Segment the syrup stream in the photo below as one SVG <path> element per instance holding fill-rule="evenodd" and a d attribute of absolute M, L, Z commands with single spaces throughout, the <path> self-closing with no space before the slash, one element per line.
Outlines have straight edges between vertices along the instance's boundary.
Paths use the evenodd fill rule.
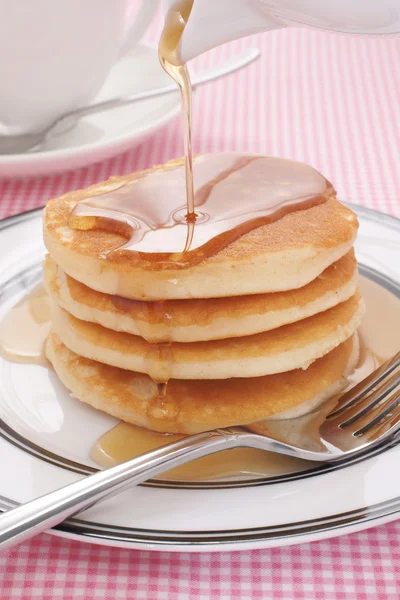
<path fill-rule="evenodd" d="M 180 0 L 173 5 L 167 14 L 164 28 L 159 42 L 159 59 L 164 70 L 172 77 L 179 87 L 181 96 L 181 104 L 184 141 L 187 209 L 186 218 L 188 228 L 184 251 L 189 251 L 193 240 L 194 226 L 196 221 L 194 191 L 192 143 L 192 89 L 189 71 L 186 64 L 182 63 L 179 51 L 181 37 L 183 33 L 193 5 L 193 0 Z"/>

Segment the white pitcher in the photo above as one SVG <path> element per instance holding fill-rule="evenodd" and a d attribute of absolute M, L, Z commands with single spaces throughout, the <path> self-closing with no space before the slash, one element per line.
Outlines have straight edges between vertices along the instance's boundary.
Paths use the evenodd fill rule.
<path fill-rule="evenodd" d="M 400 0 L 195 0 L 186 26 L 181 39 L 180 50 L 181 57 L 185 62 L 210 49 L 228 41 L 255 33 L 290 26 L 305 26 L 352 34 L 387 34 L 400 33 Z M 175 0 L 166 0 L 167 9 L 174 4 Z"/>

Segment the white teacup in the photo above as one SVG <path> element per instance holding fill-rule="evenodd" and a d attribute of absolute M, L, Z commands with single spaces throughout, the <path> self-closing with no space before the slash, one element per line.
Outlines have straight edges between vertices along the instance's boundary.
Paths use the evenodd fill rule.
<path fill-rule="evenodd" d="M 131 0 L 0 0 L 1 29 L 0 44 L 0 79 L 1 83 L 0 106 L 0 134 L 16 134 L 38 131 L 50 124 L 64 113 L 90 103 L 102 86 L 115 62 L 137 43 L 150 23 L 158 4 L 158 0 L 143 0 L 137 12 L 127 21 L 131 6 Z"/>

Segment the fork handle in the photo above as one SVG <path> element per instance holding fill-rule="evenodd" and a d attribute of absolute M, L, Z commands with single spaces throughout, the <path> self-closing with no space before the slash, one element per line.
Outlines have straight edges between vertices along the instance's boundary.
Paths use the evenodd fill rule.
<path fill-rule="evenodd" d="M 246 432 L 217 430 L 193 435 L 178 441 L 171 443 L 115 466 L 98 472 L 8 511 L 0 516 L 0 549 L 7 549 L 32 537 L 58 524 L 67 518 L 103 499 L 129 486 L 138 484 L 165 471 L 195 459 L 240 445 L 240 437 L 246 437 Z"/>

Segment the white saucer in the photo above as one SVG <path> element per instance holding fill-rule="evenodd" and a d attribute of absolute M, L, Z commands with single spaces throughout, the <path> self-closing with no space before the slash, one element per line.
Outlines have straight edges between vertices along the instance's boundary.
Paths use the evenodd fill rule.
<path fill-rule="evenodd" d="M 94 506 L 58 526 L 51 533 L 94 543 L 151 550 L 199 552 L 265 548 L 318 540 L 371 527 L 400 517 L 400 479 L 397 475 L 400 456 L 400 444 L 388 439 L 381 447 L 367 450 L 362 456 L 325 465 L 311 464 L 309 468 L 281 474 L 272 473 L 268 476 L 217 480 L 208 482 L 186 482 L 154 480 L 138 487 L 133 487 Z M 90 457 L 90 450 L 99 437 L 115 425 L 116 420 L 71 397 L 52 371 L 37 365 L 15 364 L 0 357 L 0 511 L 30 500 L 79 479 L 97 468 Z M 2 221 L 0 225 L 0 319 L 41 278 L 41 265 L 45 251 L 42 240 L 41 210 Z M 400 221 L 364 208 L 353 206 L 360 219 L 360 231 L 355 250 L 363 273 L 400 299 Z M 400 327 L 383 314 L 377 327 L 383 332 Z"/>
<path fill-rule="evenodd" d="M 83 118 L 73 129 L 48 142 L 41 152 L 12 155 L 0 155 L 0 178 L 39 176 L 74 169 L 109 158 L 117 154 L 135 147 L 166 124 L 179 113 L 179 92 L 135 103 L 129 106 L 103 112 Z M 94 102 L 118 96 L 124 96 L 170 84 L 171 80 L 159 64 L 156 48 L 141 44 L 116 64 Z"/>

